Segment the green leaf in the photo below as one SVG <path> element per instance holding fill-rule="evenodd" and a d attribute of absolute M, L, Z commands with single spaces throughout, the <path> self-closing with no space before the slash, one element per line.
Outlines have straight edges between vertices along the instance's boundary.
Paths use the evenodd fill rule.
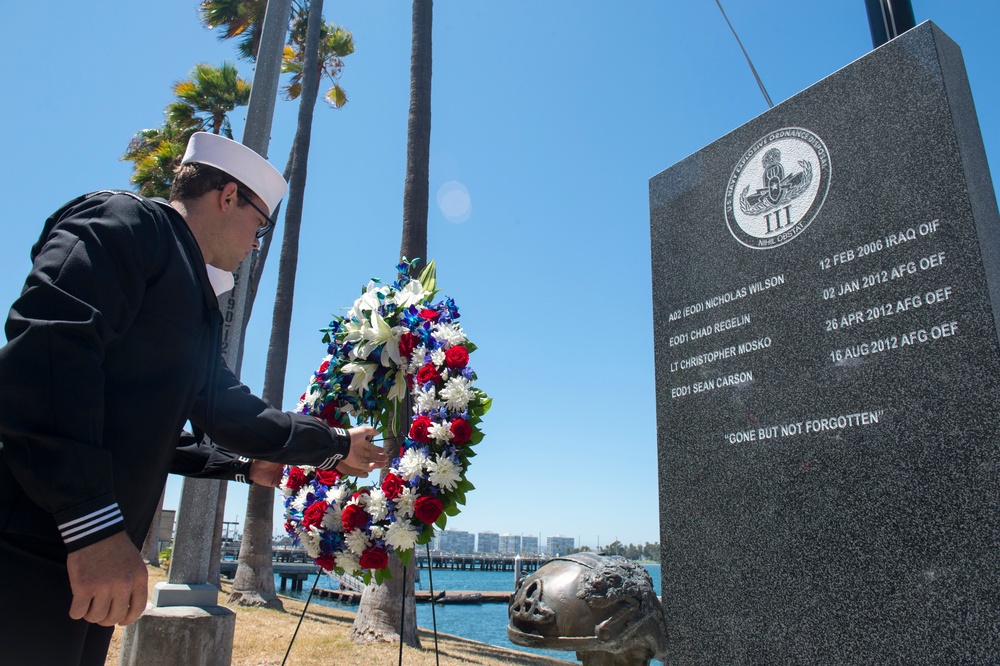
<path fill-rule="evenodd" d="M 459 515 L 460 509 L 455 504 L 451 504 L 445 508 L 444 513 L 452 517 Z"/>
<path fill-rule="evenodd" d="M 402 552 L 397 550 L 396 553 L 401 563 L 406 567 L 409 563 L 413 554 L 413 548 Z"/>
<path fill-rule="evenodd" d="M 469 353 L 471 353 L 477 350 L 478 348 L 476 345 L 467 339 L 464 343 L 463 343 Z"/>
<path fill-rule="evenodd" d="M 447 514 L 444 512 L 442 512 L 434 524 L 441 529 L 445 529 L 447 522 Z"/>

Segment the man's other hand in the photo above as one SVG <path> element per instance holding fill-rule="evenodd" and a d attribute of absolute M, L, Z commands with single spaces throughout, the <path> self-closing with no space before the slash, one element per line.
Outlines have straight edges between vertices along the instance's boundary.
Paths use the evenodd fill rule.
<path fill-rule="evenodd" d="M 339 472 L 350 475 L 364 477 L 370 472 L 380 469 L 388 460 L 383 448 L 375 445 L 370 441 L 378 435 L 378 430 L 369 426 L 362 426 L 349 429 L 348 432 L 351 438 L 351 445 L 349 455 L 336 466 Z"/>
<path fill-rule="evenodd" d="M 67 565 L 73 597 L 69 613 L 71 619 L 81 619 L 103 626 L 126 625 L 136 620 L 145 609 L 147 594 L 147 570 L 139 552 L 124 533 L 124 531 L 68 554 Z"/>
<path fill-rule="evenodd" d="M 268 462 L 256 459 L 252 461 L 249 476 L 250 480 L 254 483 L 260 485 L 273 488 L 277 487 L 280 483 L 283 475 L 284 465 L 283 463 Z"/>

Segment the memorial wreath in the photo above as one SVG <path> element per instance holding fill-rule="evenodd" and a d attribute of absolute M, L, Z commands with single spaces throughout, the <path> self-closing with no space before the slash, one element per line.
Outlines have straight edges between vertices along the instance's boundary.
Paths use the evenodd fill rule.
<path fill-rule="evenodd" d="M 401 439 L 399 451 L 377 485 L 360 487 L 355 479 L 334 471 L 302 466 L 286 467 L 280 487 L 284 495 L 286 531 L 323 570 L 362 575 L 366 582 L 388 578 L 388 556 L 395 554 L 407 564 L 416 545 L 430 542 L 436 526 L 443 529 L 449 516 L 456 516 L 473 486 L 465 477 L 474 446 L 483 439 L 480 422 L 492 400 L 475 385 L 476 377 L 468 358 L 475 349 L 458 322 L 460 312 L 451 297 L 432 303 L 437 292 L 434 261 L 429 262 L 415 280 L 409 277 L 410 262 L 405 260 L 397 267 L 398 278 L 391 286 L 372 279 L 346 315 L 334 319 L 324 331 L 329 353 L 313 376 L 295 411 L 317 417 L 335 427 L 349 427 L 351 422 L 373 424 L 387 440 Z"/>

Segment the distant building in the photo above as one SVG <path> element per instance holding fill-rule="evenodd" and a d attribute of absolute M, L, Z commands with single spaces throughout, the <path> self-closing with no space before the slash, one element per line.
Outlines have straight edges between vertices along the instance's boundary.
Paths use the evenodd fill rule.
<path fill-rule="evenodd" d="M 539 555 L 539 538 L 536 536 L 522 536 L 521 552 L 526 555 Z"/>
<path fill-rule="evenodd" d="M 503 554 L 519 554 L 521 551 L 521 535 L 501 534 L 499 537 L 499 552 Z"/>
<path fill-rule="evenodd" d="M 443 530 L 439 535 L 437 541 L 437 549 L 443 552 L 458 553 L 472 553 L 475 549 L 475 534 L 464 531 L 452 530 Z"/>
<path fill-rule="evenodd" d="M 478 533 L 478 544 L 477 551 L 483 553 L 495 553 L 500 552 L 500 535 L 494 532 L 487 531 Z"/>
<path fill-rule="evenodd" d="M 160 525 L 160 530 L 158 535 L 157 552 L 158 553 L 171 546 L 173 538 L 176 510 L 161 510 Z"/>
<path fill-rule="evenodd" d="M 568 554 L 570 550 L 575 547 L 575 539 L 571 537 L 557 536 L 551 536 L 546 538 L 546 554 L 549 558 Z"/>

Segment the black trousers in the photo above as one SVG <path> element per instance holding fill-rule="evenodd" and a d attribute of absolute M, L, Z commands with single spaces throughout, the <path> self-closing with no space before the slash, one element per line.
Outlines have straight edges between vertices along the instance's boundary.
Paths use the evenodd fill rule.
<path fill-rule="evenodd" d="M 11 666 L 104 666 L 107 652 L 114 628 L 92 624 L 83 620 L 72 620 L 68 614 L 72 599 L 66 564 L 66 552 L 62 544 L 31 537 L 0 533 L 0 653 L 0 663 Z"/>

